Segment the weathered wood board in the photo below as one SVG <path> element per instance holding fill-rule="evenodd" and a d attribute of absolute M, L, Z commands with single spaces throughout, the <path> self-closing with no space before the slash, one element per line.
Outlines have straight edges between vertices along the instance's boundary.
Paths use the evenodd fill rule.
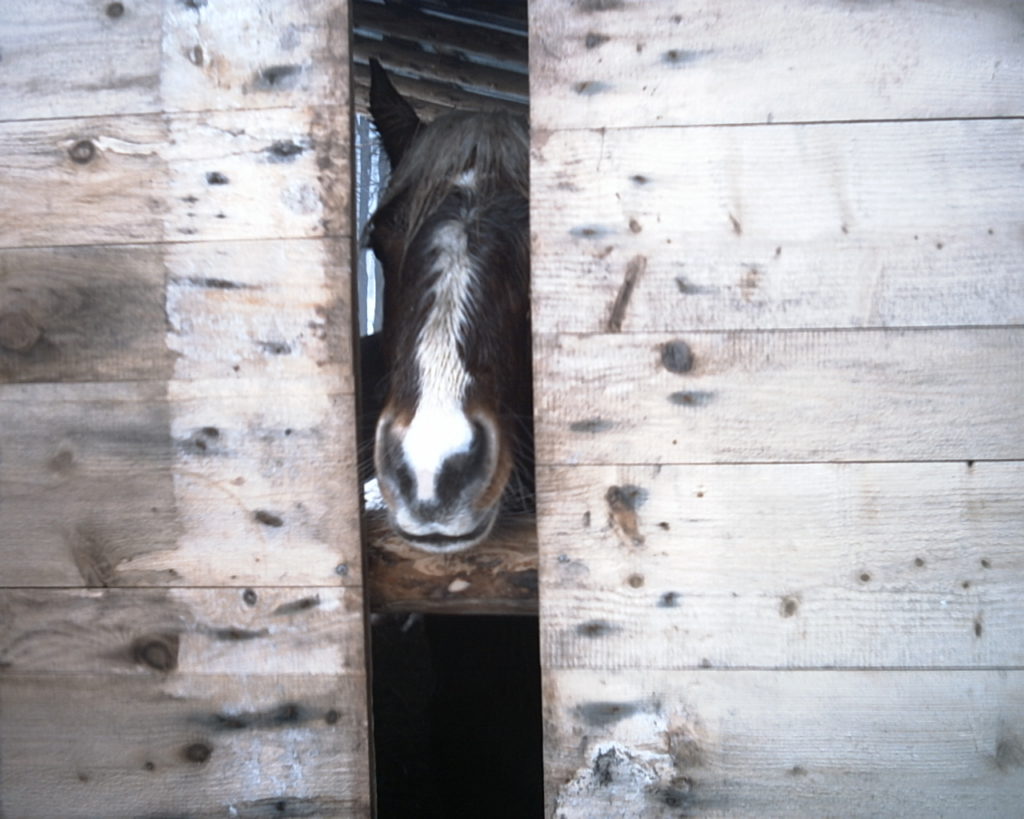
<path fill-rule="evenodd" d="M 1020 606 L 1024 596 L 1024 558 L 1019 545 L 1024 526 L 1024 464 L 1017 462 L 798 464 L 602 467 L 549 467 L 540 469 L 539 542 L 554 546 L 542 554 L 543 656 L 546 665 L 562 668 L 648 669 L 861 667 L 866 668 L 1024 667 Z"/>
<path fill-rule="evenodd" d="M 290 106 L 299 98 L 305 104 L 348 105 L 348 17 L 346 0 L 311 0 L 277 3 L 272 9 L 241 3 L 182 2 L 178 0 L 132 3 L 65 0 L 54 2 L 8 4 L 1 24 L 4 36 L 4 81 L 0 86 L 0 120 L 184 111 L 260 109 Z"/>
<path fill-rule="evenodd" d="M 1021 191 L 1024 186 L 1024 125 L 1018 120 L 954 120 L 734 128 L 643 129 L 553 133 L 535 138 L 531 160 L 534 209 L 534 322 L 545 331 L 584 332 L 652 330 L 1024 324 L 1024 259 L 1021 228 Z"/>
<path fill-rule="evenodd" d="M 5 627 L 0 639 L 0 669 L 10 675 L 35 675 L 48 672 L 63 675 L 104 675 L 113 678 L 131 677 L 148 679 L 160 671 L 168 682 L 176 675 L 359 675 L 364 670 L 363 641 L 360 636 L 363 597 L 359 588 L 321 588 L 259 586 L 247 588 L 130 588 L 91 590 L 0 589 L 0 607 Z"/>
<path fill-rule="evenodd" d="M 369 816 L 364 716 L 350 707 L 366 698 L 363 676 L 244 674 L 129 677 L 48 674 L 7 676 L 0 691 L 0 702 L 7 724 L 0 743 L 4 764 L 0 782 L 4 815 L 23 817 L 112 817 L 167 816 Z"/>
<path fill-rule="evenodd" d="M 99 3 L 24 3 L 0 19 L 0 220 L 0 815 L 11 817 L 369 815 L 371 797 L 351 324 L 350 124 L 347 5 L 344 1 Z"/>
<path fill-rule="evenodd" d="M 545 387 L 537 397 L 538 463 L 551 464 L 746 462 L 766 461 L 947 460 L 1024 458 L 1024 404 L 1024 331 L 1020 328 L 935 328 L 908 330 L 733 332 L 685 333 L 677 337 L 665 334 L 537 335 L 535 371 Z"/>
<path fill-rule="evenodd" d="M 0 383 L 25 382 L 136 381 L 315 377 L 327 366 L 348 385 L 352 373 L 351 346 L 346 335 L 351 309 L 349 295 L 337 279 L 346 262 L 349 244 L 345 238 L 330 241 L 300 240 L 221 243 L 217 242 L 18 249 L 0 249 Z M 12 335 L 15 318 L 22 329 L 21 343 Z M 5 333 L 4 316 L 13 328 Z"/>
<path fill-rule="evenodd" d="M 0 147 L 4 184 L 0 189 L 0 209 L 6 216 L 0 247 L 313 237 L 349 234 L 349 145 L 347 107 L 295 107 L 262 110 L 102 117 L 0 123 Z"/>
<path fill-rule="evenodd" d="M 201 382 L 7 385 L 0 391 L 0 407 L 5 419 L 0 435 L 5 467 L 0 475 L 0 529 L 6 558 L 0 566 L 0 586 L 324 585 L 361 584 L 357 479 L 342 468 L 355 446 L 352 396 L 330 394 L 323 380 L 271 381 L 259 378 Z"/>
<path fill-rule="evenodd" d="M 549 815 L 563 819 L 701 816 L 816 817 L 826 816 L 983 817 L 1018 815 L 1024 783 L 1024 673 L 1020 671 L 719 671 L 625 672 L 555 670 L 549 673 L 545 688 L 548 774 L 558 786 Z"/>
<path fill-rule="evenodd" d="M 672 0 L 578 0 L 570 5 L 561 0 L 531 1 L 531 117 L 535 128 L 550 129 L 706 124 L 1020 116 L 1024 111 L 1024 50 L 1024 17 L 1016 0 L 871 3 L 839 2 L 764 3 L 759 0 L 731 0 L 680 5 Z"/>
<path fill-rule="evenodd" d="M 241 589 L 111 589 L 99 591 L 0 591 L 0 615 L 5 626 L 0 641 L 0 711 L 5 725 L 0 735 L 0 807 L 10 816 L 131 816 L 164 814 L 264 816 L 276 811 L 284 815 L 367 815 L 365 696 L 361 593 L 356 589 L 259 588 Z"/>
<path fill-rule="evenodd" d="M 1024 427 L 1024 272 L 1022 256 L 1024 17 L 1013 1 L 767 4 L 744 0 L 685 6 L 660 0 L 539 0 L 531 5 L 531 205 L 540 603 L 545 705 L 547 815 L 552 817 L 765 816 L 1018 816 L 1024 784 L 1024 644 L 1021 636 Z"/>
<path fill-rule="evenodd" d="M 382 515 L 368 512 L 364 520 L 366 531 L 366 584 L 370 609 L 375 613 L 404 612 L 425 612 L 443 614 L 513 614 L 536 615 L 538 583 L 536 526 L 534 516 L 504 519 L 482 544 L 464 552 L 445 555 L 428 553 L 414 549 L 395 535 Z"/>

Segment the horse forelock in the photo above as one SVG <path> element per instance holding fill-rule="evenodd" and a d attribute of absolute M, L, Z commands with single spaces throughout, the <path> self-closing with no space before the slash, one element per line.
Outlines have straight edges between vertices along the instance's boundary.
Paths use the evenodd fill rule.
<path fill-rule="evenodd" d="M 380 214 L 399 212 L 401 223 L 398 227 L 409 237 L 416 235 L 429 215 L 448 197 L 454 184 L 468 171 L 473 170 L 474 185 L 484 190 L 512 190 L 528 200 L 529 178 L 528 149 L 528 129 L 524 120 L 506 112 L 477 113 L 451 112 L 438 118 L 422 129 L 403 157 L 397 168 L 393 168 L 387 189 L 368 227 L 371 232 Z"/>

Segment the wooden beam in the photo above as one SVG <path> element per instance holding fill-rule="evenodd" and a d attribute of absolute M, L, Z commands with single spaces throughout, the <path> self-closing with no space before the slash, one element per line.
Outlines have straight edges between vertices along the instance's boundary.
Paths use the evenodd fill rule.
<path fill-rule="evenodd" d="M 499 98 L 507 98 L 525 105 L 529 95 L 528 75 L 482 65 L 456 57 L 434 54 L 417 47 L 390 40 L 383 41 L 355 36 L 353 43 L 353 58 L 357 64 L 367 64 L 371 56 L 379 59 L 386 69 L 393 74 L 397 73 L 426 81 L 448 83 L 470 92 L 485 96 L 495 95 Z"/>
<path fill-rule="evenodd" d="M 364 517 L 367 545 L 367 585 L 370 609 L 375 613 L 414 612 L 456 614 L 518 614 L 531 615 L 537 613 L 537 543 L 535 523 L 532 517 L 507 520 L 486 542 L 465 552 L 451 555 L 437 555 L 415 550 L 391 532 L 381 513 L 369 513 Z"/>
<path fill-rule="evenodd" d="M 353 33 L 357 35 L 371 33 L 423 43 L 443 53 L 454 55 L 474 55 L 512 64 L 525 65 L 528 58 L 528 42 L 526 34 L 517 35 L 485 27 L 454 23 L 434 16 L 367 2 L 353 2 L 352 7 Z"/>
<path fill-rule="evenodd" d="M 413 79 L 399 75 L 392 75 L 392 80 L 397 89 L 408 99 L 420 115 L 430 119 L 452 110 L 506 110 L 518 115 L 528 116 L 528 106 L 492 97 L 479 95 L 452 85 Z M 368 67 L 357 63 L 353 67 L 354 101 L 356 112 L 369 115 L 369 93 L 370 79 Z"/>

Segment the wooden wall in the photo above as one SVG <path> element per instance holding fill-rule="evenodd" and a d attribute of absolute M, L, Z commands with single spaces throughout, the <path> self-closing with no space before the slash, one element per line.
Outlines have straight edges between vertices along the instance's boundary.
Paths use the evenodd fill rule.
<path fill-rule="evenodd" d="M 8 4 L 0 15 L 0 716 L 0 815 L 12 817 L 263 816 L 368 815 L 369 777 L 350 322 L 349 37 L 346 0 L 269 2 L 60 2 Z"/>
<path fill-rule="evenodd" d="M 1024 124 L 1024 13 L 1016 0 L 916 3 L 621 0 L 535 0 L 531 4 L 532 214 L 541 609 L 548 813 L 552 817 L 763 816 L 1019 816 L 1024 786 Z"/>

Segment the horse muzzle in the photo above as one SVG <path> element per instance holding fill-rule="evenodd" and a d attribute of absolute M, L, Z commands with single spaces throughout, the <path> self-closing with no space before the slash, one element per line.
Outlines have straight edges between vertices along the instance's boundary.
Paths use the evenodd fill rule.
<path fill-rule="evenodd" d="M 468 549 L 485 539 L 493 528 L 509 471 L 501 454 L 501 437 L 496 424 L 487 415 L 443 412 L 423 407 L 406 423 L 385 410 L 378 424 L 375 457 L 380 488 L 388 507 L 389 521 L 396 533 L 416 548 L 437 553 L 450 553 Z"/>

